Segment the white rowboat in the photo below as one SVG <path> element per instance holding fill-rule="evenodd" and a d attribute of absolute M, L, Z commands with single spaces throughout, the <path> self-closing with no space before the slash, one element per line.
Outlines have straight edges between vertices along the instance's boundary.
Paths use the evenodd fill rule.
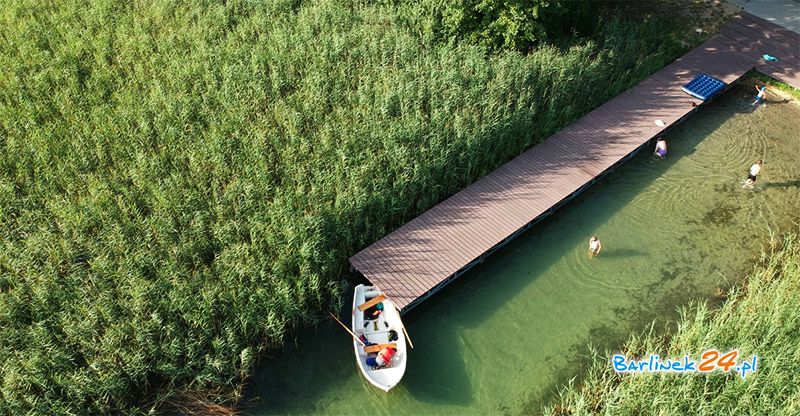
<path fill-rule="evenodd" d="M 353 342 L 357 364 L 361 372 L 368 381 L 377 388 L 387 392 L 398 384 L 402 378 L 406 369 L 407 351 L 406 341 L 403 324 L 398 311 L 392 301 L 384 296 L 375 287 L 362 285 L 355 286 L 352 314 L 352 332 L 359 337 L 364 336 L 370 344 L 396 344 L 397 351 L 388 366 L 378 369 L 374 369 L 367 364 L 367 359 L 376 355 L 375 353 L 365 353 L 365 346 L 353 338 Z M 364 313 L 359 307 L 365 304 L 375 303 L 377 297 L 383 298 L 383 310 L 375 320 L 365 320 Z M 397 336 L 397 340 L 390 340 L 390 333 Z"/>

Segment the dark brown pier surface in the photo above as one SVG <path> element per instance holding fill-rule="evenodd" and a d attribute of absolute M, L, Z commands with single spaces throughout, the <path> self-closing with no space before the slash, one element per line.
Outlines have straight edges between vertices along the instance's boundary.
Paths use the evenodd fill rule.
<path fill-rule="evenodd" d="M 800 89 L 800 34 L 743 12 L 725 25 L 714 37 L 649 77 L 634 87 L 617 96 L 552 136 L 351 257 L 351 265 L 388 296 L 402 311 L 406 312 L 541 219 L 545 217 L 632 155 L 656 136 L 681 121 L 703 103 L 685 93 L 680 88 L 701 72 L 730 84 L 753 68 Z M 764 62 L 763 53 L 779 58 L 778 62 Z M 665 126 L 656 125 L 655 120 L 664 120 Z"/>

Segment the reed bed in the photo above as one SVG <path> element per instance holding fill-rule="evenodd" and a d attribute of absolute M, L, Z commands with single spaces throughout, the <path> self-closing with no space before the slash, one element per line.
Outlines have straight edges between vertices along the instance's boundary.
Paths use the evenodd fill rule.
<path fill-rule="evenodd" d="M 458 2 L 238 1 L 0 1 L 0 303 L 0 414 L 155 413 L 170 391 L 190 388 L 212 391 L 241 382 L 263 351 L 283 342 L 294 326 L 311 324 L 323 310 L 339 304 L 347 270 L 346 258 L 678 57 L 687 48 L 676 39 L 679 26 L 665 18 L 642 17 L 632 21 L 607 16 L 593 22 L 591 35 L 563 38 L 558 47 L 525 39 L 525 49 L 493 47 L 441 29 L 444 3 L 458 8 Z"/>
<path fill-rule="evenodd" d="M 724 305 L 717 310 L 711 310 L 704 304 L 697 305 L 684 311 L 676 332 L 670 337 L 652 331 L 630 339 L 622 350 L 630 357 L 652 353 L 674 358 L 688 354 L 695 357 L 709 348 L 717 348 L 720 352 L 738 349 L 741 362 L 755 354 L 760 358 L 757 371 L 742 379 L 736 373 L 682 374 L 636 374 L 618 375 L 611 368 L 608 355 L 596 353 L 588 375 L 580 386 L 573 383 L 562 391 L 556 404 L 546 408 L 546 415 L 800 415 L 800 298 L 800 238 L 795 233 L 780 241 L 774 240 L 761 257 L 759 263 L 741 287 L 733 289 Z"/>

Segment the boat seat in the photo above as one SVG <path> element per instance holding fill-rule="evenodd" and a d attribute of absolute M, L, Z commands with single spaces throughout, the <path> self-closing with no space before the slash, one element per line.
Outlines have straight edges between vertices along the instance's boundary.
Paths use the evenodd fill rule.
<path fill-rule="evenodd" d="M 383 348 L 390 347 L 397 349 L 397 344 L 395 343 L 389 343 L 387 344 L 381 344 L 365 346 L 364 348 L 364 352 L 367 353 L 376 353 L 380 352 Z"/>
<path fill-rule="evenodd" d="M 358 309 L 363 312 L 364 311 L 369 308 L 381 302 L 387 298 L 384 294 L 380 294 L 368 301 L 358 306 Z"/>

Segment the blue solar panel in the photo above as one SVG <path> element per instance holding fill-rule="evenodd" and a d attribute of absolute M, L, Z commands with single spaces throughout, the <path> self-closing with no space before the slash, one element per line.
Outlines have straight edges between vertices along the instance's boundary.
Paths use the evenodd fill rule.
<path fill-rule="evenodd" d="M 725 89 L 726 85 L 724 82 L 704 74 L 700 74 L 691 81 L 681 88 L 682 90 L 688 94 L 693 96 L 701 100 L 706 101 L 721 91 Z"/>

